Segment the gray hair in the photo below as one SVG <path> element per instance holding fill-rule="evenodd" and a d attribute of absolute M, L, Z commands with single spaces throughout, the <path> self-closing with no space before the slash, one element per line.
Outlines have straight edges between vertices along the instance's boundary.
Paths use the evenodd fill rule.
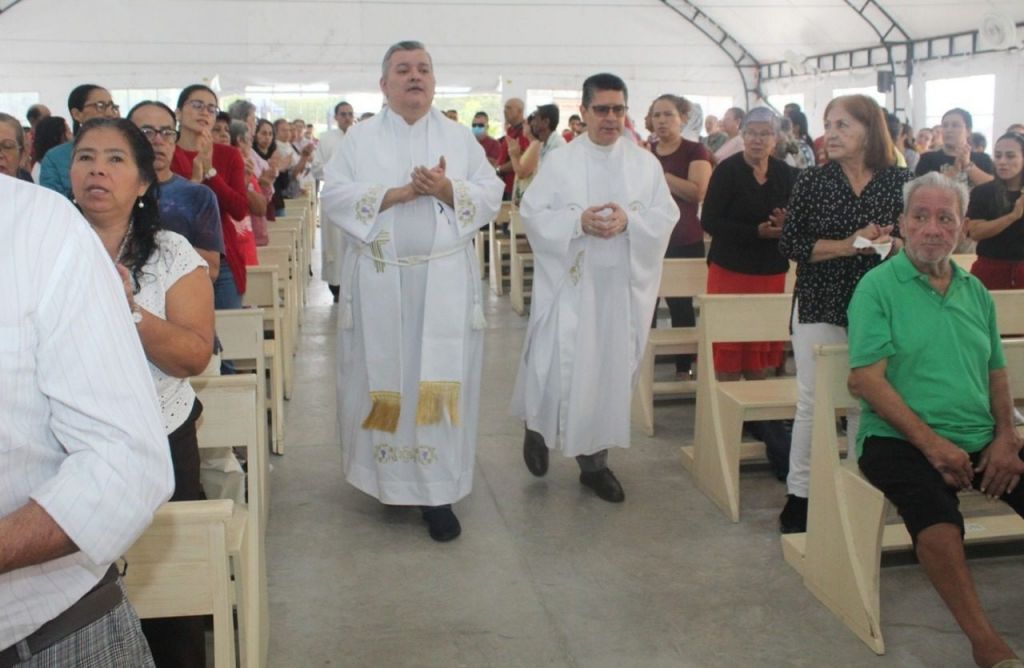
<path fill-rule="evenodd" d="M 0 112 L 0 123 L 7 123 L 13 128 L 15 135 L 16 142 L 18 147 L 19 153 L 25 149 L 25 136 L 23 127 L 18 119 L 6 113 Z"/>
<path fill-rule="evenodd" d="M 945 189 L 956 194 L 959 206 L 959 215 L 962 223 L 965 216 L 969 200 L 969 192 L 967 187 L 964 183 L 952 180 L 939 172 L 929 172 L 908 182 L 903 187 L 903 200 L 904 204 L 903 215 L 909 214 L 909 207 L 912 197 L 918 189 L 925 187 L 933 187 Z"/>
<path fill-rule="evenodd" d="M 256 113 L 256 105 L 249 101 L 244 99 L 240 99 L 231 103 L 227 111 L 228 114 L 233 120 L 246 121 L 250 113 Z"/>
<path fill-rule="evenodd" d="M 426 51 L 425 45 L 421 42 L 413 40 L 407 40 L 398 42 L 389 47 L 384 56 L 382 63 L 382 77 L 386 77 L 388 71 L 390 60 L 393 54 L 400 51 L 411 51 L 422 50 Z"/>
<path fill-rule="evenodd" d="M 778 135 L 781 125 L 779 116 L 771 109 L 767 107 L 756 107 L 748 112 L 745 116 L 742 117 L 741 129 L 745 130 L 750 123 L 769 123 L 773 132 Z"/>
<path fill-rule="evenodd" d="M 229 126 L 229 132 L 231 144 L 237 146 L 239 139 L 247 133 L 249 129 L 245 121 L 233 118 Z"/>

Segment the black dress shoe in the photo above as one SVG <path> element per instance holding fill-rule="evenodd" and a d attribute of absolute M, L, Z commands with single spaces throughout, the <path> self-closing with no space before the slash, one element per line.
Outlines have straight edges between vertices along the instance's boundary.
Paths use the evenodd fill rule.
<path fill-rule="evenodd" d="M 581 472 L 579 480 L 581 484 L 591 489 L 596 493 L 598 497 L 608 502 L 617 503 L 624 501 L 624 492 L 621 485 L 610 469 L 606 468 L 600 470 L 591 472 Z"/>
<path fill-rule="evenodd" d="M 787 501 L 779 517 L 780 527 L 781 534 L 800 533 L 805 533 L 807 525 L 808 499 L 790 494 L 787 497 Z"/>
<path fill-rule="evenodd" d="M 523 449 L 523 455 L 526 466 L 531 473 L 538 477 L 542 477 L 547 473 L 549 465 L 549 452 L 542 435 L 538 432 L 526 429 L 524 438 Z"/>
<path fill-rule="evenodd" d="M 456 539 L 461 533 L 461 526 L 450 505 L 437 507 L 422 507 L 422 517 L 427 523 L 430 537 L 437 542 L 446 542 Z"/>

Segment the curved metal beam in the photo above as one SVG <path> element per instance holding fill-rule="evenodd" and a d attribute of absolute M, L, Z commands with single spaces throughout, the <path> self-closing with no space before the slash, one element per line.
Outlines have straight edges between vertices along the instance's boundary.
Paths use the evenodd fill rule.
<path fill-rule="evenodd" d="M 878 36 L 880 41 L 884 45 L 895 43 L 905 43 L 912 40 L 909 35 L 876 0 L 867 0 L 863 1 L 845 0 L 846 4 L 862 18 L 863 18 Z M 891 38 L 895 34 L 895 39 Z"/>
<path fill-rule="evenodd" d="M 894 81 L 898 78 L 903 78 L 909 80 L 912 70 L 912 60 L 903 59 L 897 68 L 897 58 L 893 57 L 893 47 L 901 47 L 905 52 L 912 41 L 908 33 L 903 28 L 881 5 L 877 0 L 845 0 L 846 4 L 866 22 L 879 37 L 879 41 L 886 51 L 888 65 Z M 892 105 L 894 113 L 903 110 L 897 87 L 892 87 Z"/>
<path fill-rule="evenodd" d="M 0 0 L 0 14 L 8 10 L 21 1 L 22 0 Z"/>
<path fill-rule="evenodd" d="M 729 58 L 737 69 L 743 85 L 745 94 L 746 108 L 751 108 L 753 101 L 760 100 L 767 104 L 766 97 L 761 89 L 760 80 L 761 63 L 747 51 L 748 50 L 698 7 L 688 0 L 660 0 L 663 4 L 685 20 L 716 44 Z M 755 96 L 755 100 L 751 100 L 751 95 Z"/>

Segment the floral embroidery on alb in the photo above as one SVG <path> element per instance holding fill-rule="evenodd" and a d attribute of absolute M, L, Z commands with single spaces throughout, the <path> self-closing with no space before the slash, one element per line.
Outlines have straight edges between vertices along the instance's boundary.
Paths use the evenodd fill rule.
<path fill-rule="evenodd" d="M 383 186 L 377 185 L 370 187 L 366 192 L 356 203 L 356 219 L 363 223 L 370 224 L 376 218 L 380 200 L 383 190 Z"/>
<path fill-rule="evenodd" d="M 477 210 L 475 202 L 472 200 L 467 183 L 464 181 L 453 181 L 454 202 L 456 211 L 456 217 L 458 221 L 463 227 L 472 224 L 476 217 Z"/>
<path fill-rule="evenodd" d="M 438 459 L 436 448 L 427 446 L 407 447 L 395 447 L 387 444 L 377 445 L 376 454 L 376 459 L 379 464 L 398 463 L 414 463 L 425 466 L 435 463 Z"/>

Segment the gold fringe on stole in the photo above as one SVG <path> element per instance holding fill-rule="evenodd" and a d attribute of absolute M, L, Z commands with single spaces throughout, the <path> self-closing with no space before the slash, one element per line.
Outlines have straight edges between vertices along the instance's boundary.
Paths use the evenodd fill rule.
<path fill-rule="evenodd" d="M 420 382 L 419 387 L 419 397 L 417 413 L 417 425 L 424 425 L 437 424 L 443 420 L 446 407 L 452 426 L 460 426 L 459 403 L 462 383 L 449 381 L 434 381 L 432 382 Z"/>
<path fill-rule="evenodd" d="M 401 405 L 401 396 L 399 392 L 382 391 L 370 392 L 372 403 L 370 412 L 362 424 L 362 429 L 374 430 L 392 433 L 396 432 L 399 421 Z"/>

